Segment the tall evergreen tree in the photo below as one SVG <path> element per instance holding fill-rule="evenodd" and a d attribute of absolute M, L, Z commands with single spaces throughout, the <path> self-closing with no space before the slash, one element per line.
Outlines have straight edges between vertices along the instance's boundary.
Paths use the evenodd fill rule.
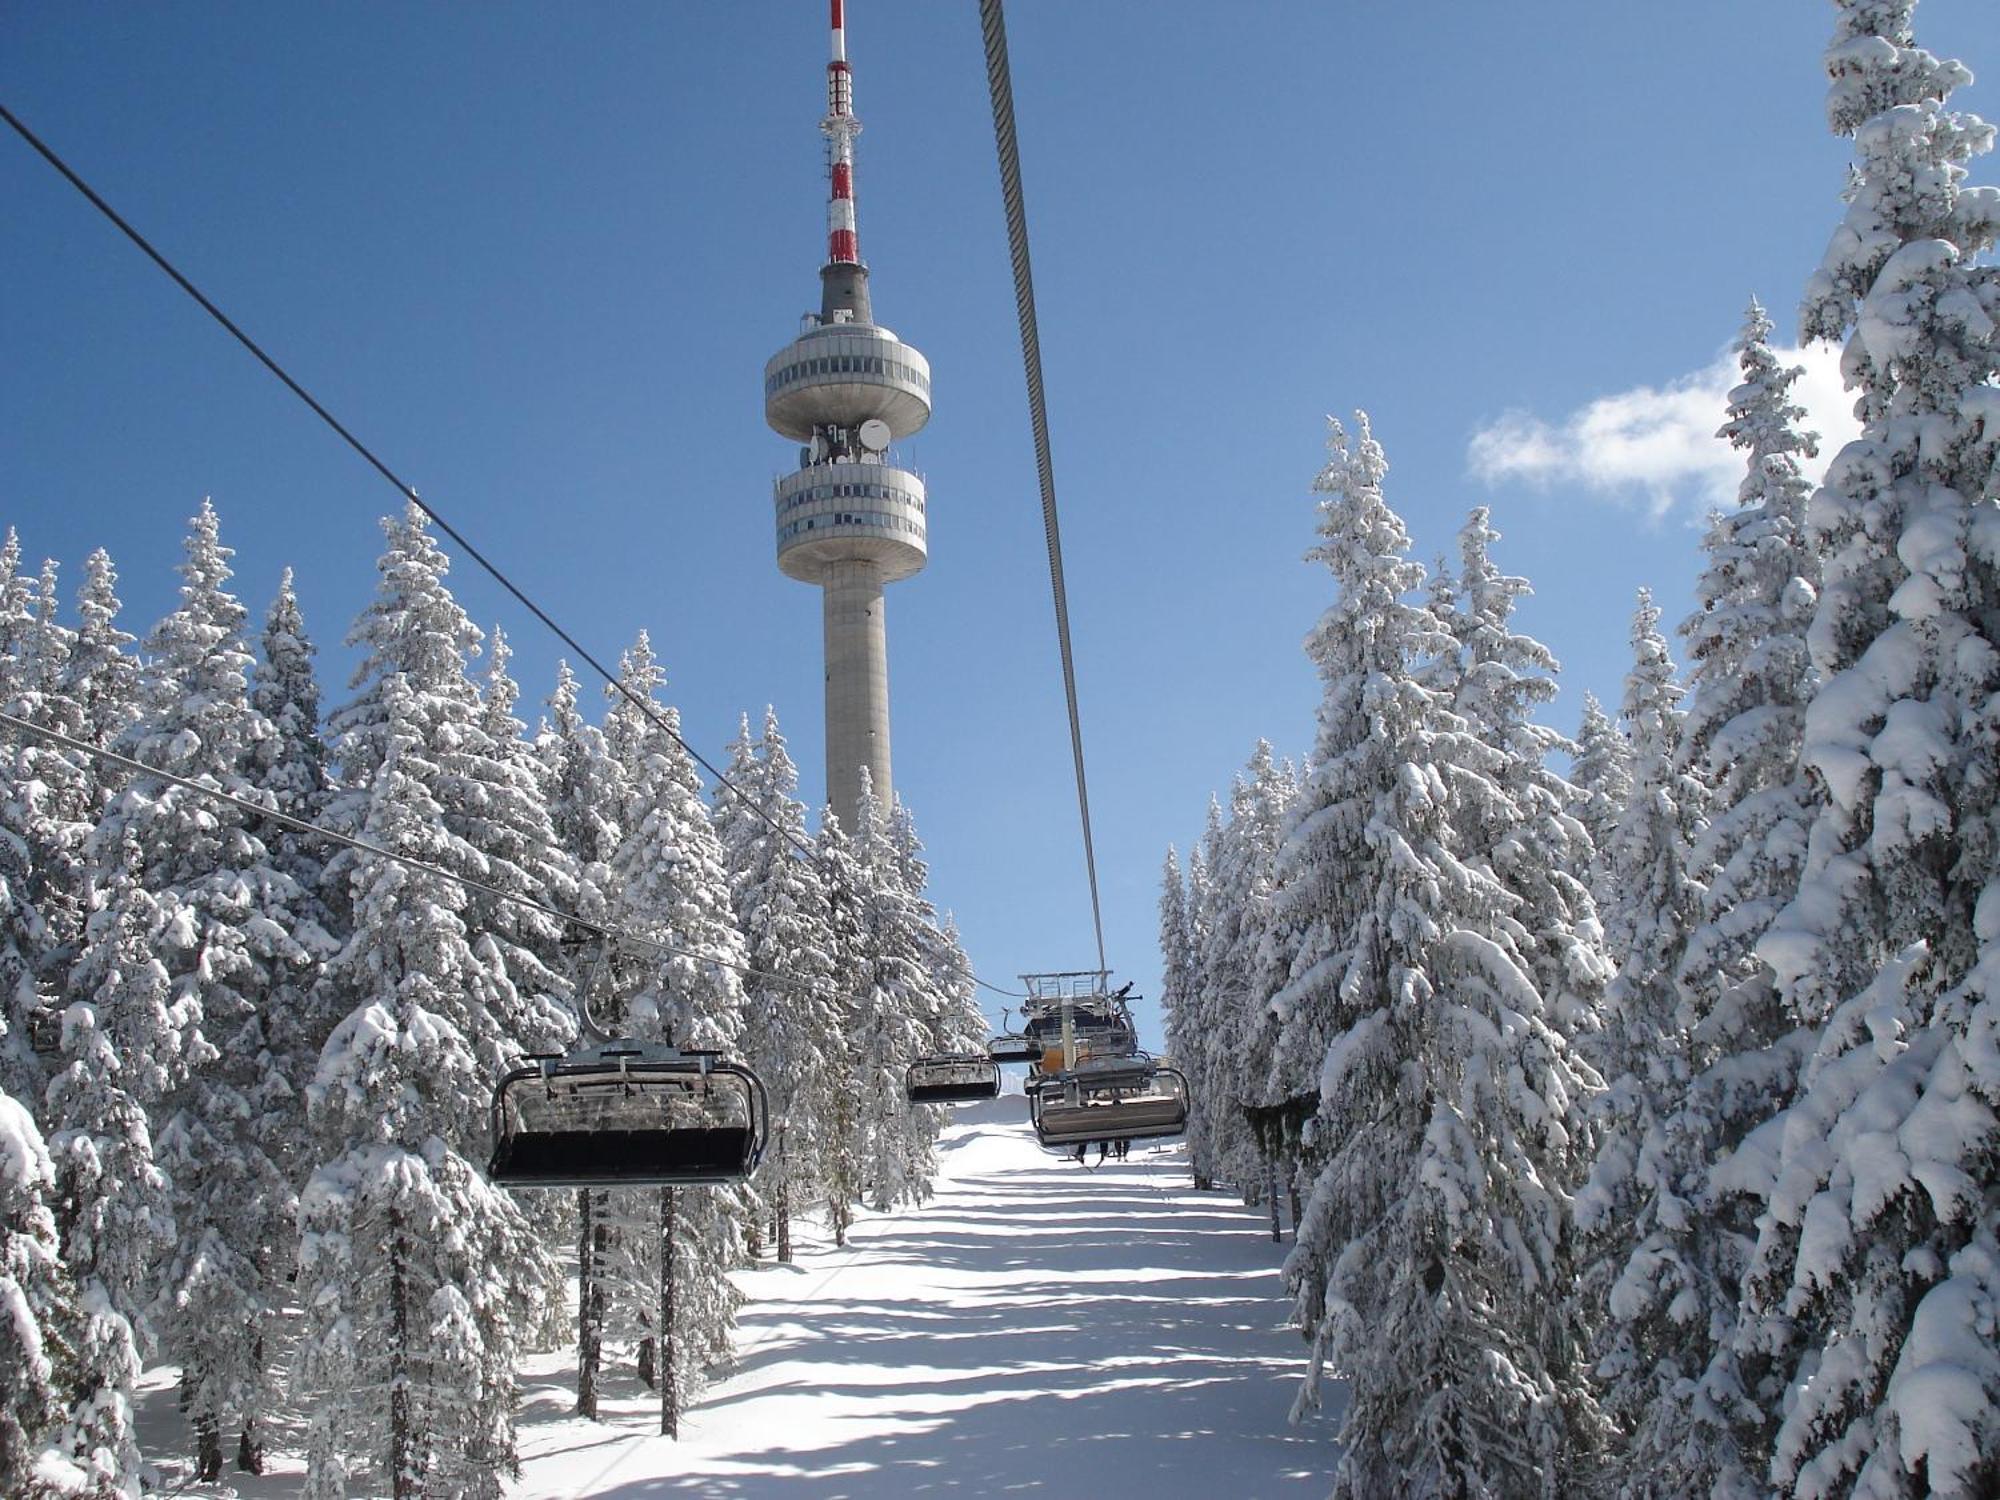
<path fill-rule="evenodd" d="M 638 985 L 624 998 L 620 1023 L 630 1037 L 735 1054 L 740 1050 L 745 1002 L 741 981 L 746 951 L 734 919 L 729 878 L 691 756 L 676 737 L 678 713 L 654 697 L 665 678 L 643 633 L 624 661 L 620 680 L 653 712 L 646 714 L 621 696 L 608 722 L 612 744 L 630 782 L 629 832 L 617 856 L 618 927 L 659 948 L 640 962 Z M 607 1194 L 613 1246 L 605 1283 L 607 1331 L 640 1339 L 642 1368 L 661 1390 L 663 1430 L 671 1431 L 681 1410 L 727 1353 L 739 1296 L 726 1273 L 740 1259 L 743 1202 L 731 1189 L 690 1188 Z"/>
<path fill-rule="evenodd" d="M 1611 894 L 1605 874 L 1612 835 L 1632 793 L 1631 747 L 1594 695 L 1585 691 L 1570 780 L 1576 794 L 1569 811 L 1590 836 L 1593 853 L 1588 885 L 1601 912 Z"/>
<path fill-rule="evenodd" d="M 126 1048 L 149 1043 L 160 1022 L 176 1034 L 141 1100 L 157 1109 L 156 1157 L 172 1186 L 177 1239 L 163 1269 L 157 1318 L 165 1351 L 183 1370 L 183 1406 L 192 1421 L 200 1476 L 218 1476 L 224 1424 L 244 1434 L 242 1452 L 255 1454 L 254 1421 L 276 1401 L 275 1380 L 263 1355 L 289 1279 L 295 1084 L 271 1048 L 265 1009 L 271 994 L 321 956 L 299 886 L 270 860 L 249 814 L 154 775 L 139 774 L 107 807 L 92 840 L 99 887 L 142 914 L 169 975 L 172 996 L 166 1012 L 111 1018 L 111 1034 Z M 225 587 L 231 574 L 213 506 L 205 502 L 190 524 L 179 604 L 148 636 L 142 710 L 126 737 L 140 760 L 241 797 L 257 791 L 249 775 L 256 750 L 274 731 L 250 703 L 244 608 Z M 92 943 L 112 944 L 110 955 L 85 952 L 83 973 L 110 973 L 121 961 L 127 936 L 112 904 L 93 923 Z M 112 602 L 101 576 L 85 624 L 101 639 Z"/>
<path fill-rule="evenodd" d="M 1671 1063 L 1675 1083 L 1659 1095 L 1663 1110 L 1639 1160 L 1652 1194 L 1636 1216 L 1647 1228 L 1616 1236 L 1629 1254 L 1611 1291 L 1611 1310 L 1626 1354 L 1621 1376 L 1629 1433 L 1618 1456 L 1618 1476 L 1634 1492 L 1760 1495 L 1777 1397 L 1764 1360 L 1741 1358 L 1735 1336 L 1741 1285 L 1764 1195 L 1740 1190 L 1737 1148 L 1792 1086 L 1805 1036 L 1786 1016 L 1754 946 L 1797 884 L 1809 812 L 1799 761 L 1804 709 L 1816 682 L 1804 637 L 1819 578 L 1818 558 L 1804 530 L 1807 485 L 1798 460 L 1814 451 L 1789 392 L 1802 370 L 1781 367 L 1767 343 L 1773 325 L 1753 301 L 1737 346 L 1743 381 L 1732 391 L 1723 434 L 1746 455 L 1737 509 L 1713 516 L 1702 543 L 1708 560 L 1696 589 L 1701 608 L 1680 627 L 1693 661 L 1678 766 L 1706 786 L 1707 823 L 1690 831 L 1685 873 L 1705 881 L 1675 979 L 1670 1041 L 1654 1065 Z M 1686 785 L 1655 768 L 1643 781 L 1670 789 Z"/>
<path fill-rule="evenodd" d="M 732 902 L 753 971 L 745 980 L 745 1054 L 771 1087 L 772 1118 L 784 1122 L 755 1187 L 774 1217 L 778 1260 L 790 1261 L 790 1219 L 825 1196 L 828 1125 L 836 1115 L 835 1097 L 849 1085 L 848 1039 L 842 1021 L 830 902 L 821 872 L 791 840 L 806 841 L 806 809 L 797 799 L 798 777 L 773 710 L 767 708 L 760 739 L 752 744 L 747 717 L 732 750 L 728 776 L 746 797 L 717 789 L 714 818 L 731 882 Z"/>
<path fill-rule="evenodd" d="M 1771 1194 L 1749 1278 L 1747 1345 L 1791 1367 L 1769 1479 L 1802 1495 L 1973 1496 L 2000 1491 L 2000 1362 L 1990 1334 L 2000 1281 L 1995 1209 L 2000 1107 L 2000 884 L 1996 878 L 2000 654 L 1993 645 L 1996 444 L 2000 446 L 2000 273 L 1978 261 L 2000 235 L 2000 191 L 1966 185 L 1967 162 L 1993 145 L 1993 128 L 1946 105 L 1970 72 L 1915 45 L 1911 0 L 1843 0 L 1827 57 L 1829 124 L 1856 144 L 1845 215 L 1805 293 L 1806 336 L 1846 342 L 1842 363 L 1863 429 L 1834 459 L 1807 515 L 1823 561 L 1823 586 L 1808 638 L 1821 683 L 1806 711 L 1802 759 L 1817 795 L 1798 894 L 1758 944 L 1785 1001 L 1819 1036 L 1782 1125 Z"/>
<path fill-rule="evenodd" d="M 1319 479 L 1321 543 L 1309 555 L 1332 571 L 1339 595 L 1307 640 L 1325 690 L 1311 772 L 1280 853 L 1285 903 L 1303 937 L 1278 1008 L 1291 1018 L 1310 1011 L 1330 1041 L 1319 1073 L 1318 1171 L 1286 1269 L 1314 1355 L 1300 1405 L 1311 1404 L 1329 1364 L 1350 1378 L 1336 1494 L 1561 1494 L 1587 1466 L 1599 1423 L 1577 1359 L 1568 1202 L 1562 1191 L 1589 1139 L 1579 1107 L 1594 1079 L 1572 1059 L 1506 923 L 1507 893 L 1454 849 L 1454 783 L 1492 776 L 1495 758 L 1418 678 L 1422 661 L 1453 646 L 1427 607 L 1407 600 L 1423 584 L 1402 524 L 1380 493 L 1386 463 L 1363 418 L 1354 448 L 1336 423 Z"/>
<path fill-rule="evenodd" d="M 1577 1218 L 1591 1257 L 1584 1284 L 1599 1328 L 1597 1371 L 1608 1415 L 1644 1447 L 1667 1440 L 1655 1421 L 1666 1409 L 1661 1403 L 1689 1374 L 1687 1365 L 1661 1350 L 1674 1320 L 1692 1314 L 1702 1273 L 1683 1254 L 1694 1186 L 1676 1166 L 1668 1121 L 1685 1104 L 1691 1073 L 1677 980 L 1688 936 L 1697 921 L 1702 888 L 1688 864 L 1706 804 L 1705 786 L 1682 769 L 1683 696 L 1650 593 L 1642 588 L 1632 626 L 1633 663 L 1621 713 L 1632 748 L 1632 796 L 1611 838 L 1606 867 L 1608 888 L 1618 896 L 1608 918 L 1619 966 L 1605 997 L 1605 1030 L 1597 1045 L 1610 1087 L 1601 1099 L 1598 1154 L 1589 1185 L 1578 1197 Z"/>
<path fill-rule="evenodd" d="M 324 1154 L 300 1201 L 299 1297 L 306 1313 L 295 1387 L 310 1416 L 306 1495 L 340 1497 L 354 1487 L 404 1498 L 439 1493 L 494 1497 L 513 1468 L 514 1365 L 521 1286 L 547 1286 L 555 1276 L 512 1200 L 485 1183 L 464 1154 L 484 1117 L 490 1083 L 471 1039 L 491 1032 L 490 970 L 469 945 L 461 886 L 386 856 L 407 855 L 435 863 L 449 844 L 426 753 L 439 716 L 401 672 L 387 672 L 376 687 L 380 715 L 364 724 L 374 762 L 357 833 L 385 854 L 356 851 L 340 868 L 355 921 L 346 947 L 327 965 L 326 984 L 353 1007 L 326 1044 L 309 1102 Z"/>
<path fill-rule="evenodd" d="M 1612 969 L 1589 880 L 1596 854 L 1588 829 L 1570 813 L 1578 791 L 1548 765 L 1551 755 L 1577 756 L 1580 748 L 1531 716 L 1556 698 L 1558 663 L 1546 646 L 1514 626 L 1516 601 L 1532 592 L 1528 580 L 1503 574 L 1491 560 L 1490 545 L 1500 538 L 1485 507 L 1475 507 L 1460 532 L 1459 681 L 1451 706 L 1476 736 L 1501 754 L 1490 783 L 1497 795 L 1463 796 L 1469 815 L 1460 823 L 1469 856 L 1484 862 L 1513 901 L 1511 935 L 1528 961 L 1537 985 L 1563 1033 L 1585 1045 L 1599 1027 L 1601 1000 Z M 1460 782 L 1464 793 L 1483 792 L 1484 781 Z"/>

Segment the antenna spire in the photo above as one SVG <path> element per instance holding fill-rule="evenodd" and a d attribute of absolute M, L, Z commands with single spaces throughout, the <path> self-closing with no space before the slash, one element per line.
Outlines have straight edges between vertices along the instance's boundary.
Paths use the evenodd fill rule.
<path fill-rule="evenodd" d="M 828 264 L 860 265 L 853 190 L 853 140 L 862 127 L 852 113 L 852 79 L 847 59 L 844 20 L 844 0 L 831 0 L 831 59 L 828 66 L 828 113 L 821 126 L 829 142 L 830 195 L 828 209 L 829 239 Z"/>

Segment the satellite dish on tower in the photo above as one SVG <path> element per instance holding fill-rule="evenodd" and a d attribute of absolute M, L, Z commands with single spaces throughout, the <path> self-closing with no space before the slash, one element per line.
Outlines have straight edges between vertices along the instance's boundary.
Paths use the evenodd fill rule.
<path fill-rule="evenodd" d="M 889 446 L 892 434 L 889 424 L 878 418 L 870 418 L 860 425 L 858 435 L 862 446 L 872 453 L 881 453 Z"/>

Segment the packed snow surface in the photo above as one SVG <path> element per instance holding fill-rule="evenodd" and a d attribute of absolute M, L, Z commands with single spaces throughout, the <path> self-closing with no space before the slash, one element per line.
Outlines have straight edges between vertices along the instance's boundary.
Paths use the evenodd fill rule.
<path fill-rule="evenodd" d="M 738 1275 L 748 1299 L 739 1320 L 736 1363 L 683 1416 L 678 1441 L 659 1436 L 657 1400 L 621 1363 L 604 1385 L 600 1423 L 574 1418 L 573 1350 L 534 1357 L 522 1371 L 521 1481 L 509 1489 L 524 1500 L 685 1495 L 743 1500 L 859 1500 L 1011 1494 L 1101 1497 L 1320 1496 L 1334 1461 L 1340 1387 L 1329 1382 L 1330 1410 L 1290 1427 L 1285 1418 L 1306 1363 L 1278 1271 L 1287 1248 L 1270 1242 L 1268 1218 L 1224 1192 L 1193 1192 L 1180 1148 L 1135 1145 L 1128 1160 L 1089 1170 L 1036 1148 L 1019 1094 L 958 1110 L 941 1141 L 936 1197 L 922 1209 L 860 1215 L 844 1248 L 834 1248 L 813 1223 L 798 1225 L 792 1265 L 761 1264 Z M 173 1442 L 172 1388 L 152 1371 L 147 1428 L 149 1458 Z M 263 1479 L 228 1476 L 243 1496 L 295 1494 L 300 1476 L 294 1459 Z"/>

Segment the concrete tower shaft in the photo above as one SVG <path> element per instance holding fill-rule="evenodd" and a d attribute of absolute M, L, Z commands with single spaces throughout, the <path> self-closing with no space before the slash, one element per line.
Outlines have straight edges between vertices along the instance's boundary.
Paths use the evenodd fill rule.
<path fill-rule="evenodd" d="M 877 797 L 886 804 L 893 795 L 883 586 L 918 572 L 927 561 L 926 488 L 919 475 L 900 466 L 889 445 L 922 429 L 930 416 L 931 376 L 925 356 L 874 321 L 866 265 L 861 261 L 854 204 L 854 140 L 858 133 L 844 27 L 844 0 L 831 0 L 832 57 L 828 67 L 827 114 L 820 124 L 828 143 L 828 255 L 821 270 L 820 311 L 807 315 L 801 335 L 766 362 L 764 386 L 767 423 L 782 436 L 800 443 L 799 468 L 774 484 L 777 554 L 785 574 L 822 587 L 827 802 L 851 826 L 865 766 Z"/>

